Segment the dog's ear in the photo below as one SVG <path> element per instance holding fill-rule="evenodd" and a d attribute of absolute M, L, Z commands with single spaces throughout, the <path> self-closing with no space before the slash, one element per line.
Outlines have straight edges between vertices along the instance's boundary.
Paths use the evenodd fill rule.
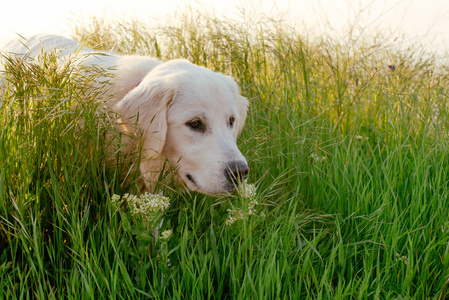
<path fill-rule="evenodd" d="M 248 107 L 249 103 L 247 99 L 241 95 L 239 86 L 237 84 L 234 79 L 228 76 L 226 76 L 227 79 L 231 87 L 236 103 L 238 116 L 236 116 L 236 130 L 234 133 L 234 138 L 236 141 L 241 132 L 245 124 L 245 122 L 247 115 Z"/>
<path fill-rule="evenodd" d="M 164 147 L 167 133 L 167 118 L 169 105 L 174 95 L 174 91 L 167 88 L 164 82 L 163 78 L 159 78 L 146 81 L 141 83 L 127 94 L 122 100 L 117 103 L 115 107 L 120 119 L 119 120 L 124 131 L 127 132 L 142 135 L 143 143 L 143 149 L 147 159 L 155 158 L 160 155 Z"/>
<path fill-rule="evenodd" d="M 239 117 L 239 118 L 237 122 L 236 131 L 234 136 L 235 140 L 240 134 L 243 129 L 246 120 L 249 102 L 248 101 L 246 97 L 241 96 L 241 95 L 239 91 L 236 96 L 237 106 Z"/>

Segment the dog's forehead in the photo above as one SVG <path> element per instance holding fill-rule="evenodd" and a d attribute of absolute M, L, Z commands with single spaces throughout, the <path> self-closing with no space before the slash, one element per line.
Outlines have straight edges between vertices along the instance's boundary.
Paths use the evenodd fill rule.
<path fill-rule="evenodd" d="M 200 111 L 209 112 L 214 114 L 231 112 L 236 109 L 235 97 L 231 85 L 225 80 L 224 76 L 210 71 L 210 76 L 204 76 L 192 77 L 188 80 L 186 80 L 180 85 L 178 87 L 171 105 L 171 110 L 182 111 Z"/>

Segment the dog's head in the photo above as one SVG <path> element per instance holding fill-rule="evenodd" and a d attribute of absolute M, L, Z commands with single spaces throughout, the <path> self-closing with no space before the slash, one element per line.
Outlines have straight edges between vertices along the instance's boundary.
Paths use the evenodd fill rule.
<path fill-rule="evenodd" d="M 248 164 L 236 145 L 236 140 L 244 125 L 247 113 L 248 100 L 240 95 L 239 88 L 232 78 L 216 73 L 183 60 L 173 60 L 159 65 L 144 77 L 140 84 L 126 95 L 116 106 L 126 130 L 131 132 L 136 130 L 132 125 L 137 123 L 137 129 L 143 136 L 143 156 L 140 169 L 149 185 L 153 185 L 157 180 L 162 167 L 162 163 L 166 160 L 177 169 L 176 178 L 181 181 L 191 190 L 214 195 L 233 191 L 239 183 L 247 176 Z"/>

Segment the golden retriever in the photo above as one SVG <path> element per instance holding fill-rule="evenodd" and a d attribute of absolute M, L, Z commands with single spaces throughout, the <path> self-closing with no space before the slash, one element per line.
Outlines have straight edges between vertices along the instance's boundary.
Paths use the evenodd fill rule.
<path fill-rule="evenodd" d="M 48 35 L 32 36 L 25 41 L 13 40 L 0 47 L 2 55 L 28 55 L 35 56 L 42 52 L 57 50 L 63 60 L 73 56 L 83 57 L 83 65 L 95 65 L 110 70 L 114 75 L 110 78 L 113 93 L 106 105 L 119 116 L 118 125 L 125 132 L 142 132 L 143 147 L 142 158 L 139 168 L 147 189 L 154 186 L 166 161 L 177 170 L 175 180 L 179 184 L 183 184 L 190 190 L 213 195 L 217 195 L 233 191 L 246 177 L 249 169 L 246 160 L 236 145 L 236 141 L 244 125 L 248 107 L 248 100 L 240 94 L 239 87 L 232 78 L 193 64 L 185 60 L 173 60 L 165 62 L 142 56 L 122 56 L 109 52 L 98 52 L 86 47 L 75 41 L 60 36 Z"/>

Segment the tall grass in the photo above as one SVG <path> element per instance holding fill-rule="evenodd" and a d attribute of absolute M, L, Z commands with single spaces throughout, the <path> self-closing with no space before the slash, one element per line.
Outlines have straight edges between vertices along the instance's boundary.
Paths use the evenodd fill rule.
<path fill-rule="evenodd" d="M 128 193 L 132 187 L 122 185 L 115 169 L 106 165 L 103 145 L 109 140 L 108 127 L 98 109 L 102 89 L 87 88 L 96 76 L 71 64 L 61 65 L 52 54 L 37 60 L 8 60 L 5 74 L 8 84 L 1 90 L 0 149 L 0 290 L 6 298 L 108 298 L 278 299 L 411 298 L 445 299 L 449 272 L 449 208 L 447 114 L 448 72 L 412 49 L 401 51 L 367 41 L 349 46 L 332 40 L 311 40 L 280 22 L 261 18 L 240 24 L 195 13 L 187 13 L 170 22 L 150 23 L 136 20 L 107 23 L 95 18 L 75 26 L 74 37 L 97 49 L 110 49 L 123 54 L 139 53 L 163 59 L 183 58 L 234 77 L 251 103 L 249 117 L 238 144 L 252 167 L 248 181 L 257 185 L 256 214 L 227 225 L 228 209 L 247 206 L 245 199 L 238 197 L 213 198 L 194 193 L 181 193 L 168 189 L 164 192 L 172 201 L 161 230 L 173 229 L 173 235 L 160 249 L 167 249 L 168 265 L 158 251 L 146 251 L 123 227 L 122 219 L 110 201 L 111 195 Z"/>

